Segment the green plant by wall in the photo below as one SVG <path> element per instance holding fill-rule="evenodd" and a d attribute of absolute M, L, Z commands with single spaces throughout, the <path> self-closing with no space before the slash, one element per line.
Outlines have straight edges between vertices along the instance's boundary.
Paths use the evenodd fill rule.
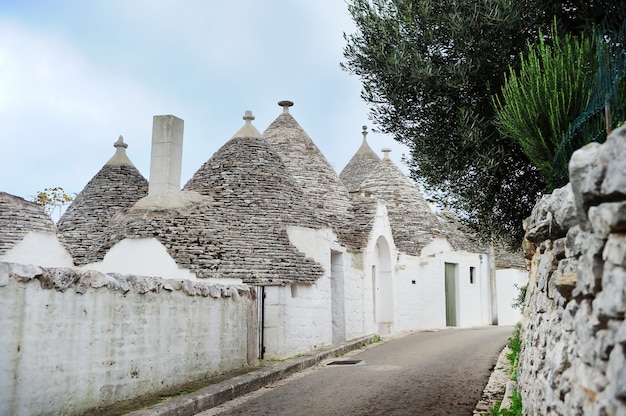
<path fill-rule="evenodd" d="M 507 345 L 511 352 L 506 355 L 511 365 L 511 380 L 517 380 L 517 370 L 519 363 L 519 359 L 521 351 L 521 325 L 519 322 L 515 328 L 512 336 L 508 340 Z M 512 394 L 510 407 L 506 409 L 500 409 L 501 402 L 497 402 L 495 406 L 489 409 L 489 415 L 496 416 L 522 416 L 522 397 L 520 392 L 516 389 Z"/>
<path fill-rule="evenodd" d="M 513 335 L 508 340 L 507 346 L 512 351 L 506 355 L 511 365 L 511 380 L 517 380 L 517 369 L 519 362 L 519 357 L 521 350 L 521 340 L 520 336 L 521 330 L 521 325 L 519 322 L 515 327 Z"/>
<path fill-rule="evenodd" d="M 501 90 L 501 96 L 493 96 L 493 102 L 496 113 L 496 124 L 501 134 L 518 142 L 525 153 L 540 171 L 550 190 L 565 185 L 568 181 L 568 163 L 573 151 L 592 141 L 603 142 L 614 126 L 626 117 L 626 54 L 624 48 L 626 36 L 626 21 L 608 32 L 598 29 L 579 36 L 559 33 L 555 22 L 549 35 L 544 36 L 540 33 L 538 44 L 528 44 L 528 51 L 520 57 L 519 72 L 510 67 L 506 81 Z"/>
<path fill-rule="evenodd" d="M 524 285 L 522 285 L 514 284 L 514 287 L 518 290 L 517 295 L 513 302 L 511 306 L 514 308 L 519 309 L 523 312 L 525 305 L 525 301 L 528 287 L 528 283 Z"/>
<path fill-rule="evenodd" d="M 511 406 L 506 409 L 500 409 L 500 402 L 497 403 L 497 405 L 490 409 L 489 415 L 494 416 L 522 416 L 522 401 L 521 394 L 516 390 L 511 397 Z"/>
<path fill-rule="evenodd" d="M 581 131 L 571 137 L 564 146 L 562 142 L 570 127 L 570 123 L 585 111 L 591 102 L 594 75 L 597 69 L 597 62 L 593 38 L 583 36 L 579 38 L 567 34 L 563 36 L 558 33 L 555 24 L 550 35 L 546 36 L 540 33 L 540 42 L 534 45 L 529 43 L 527 53 L 521 56 L 521 66 L 518 72 L 511 67 L 500 96 L 494 96 L 498 130 L 504 135 L 518 142 L 527 156 L 540 171 L 550 190 L 557 188 L 567 183 L 567 172 L 555 171 L 555 155 L 565 160 L 557 162 L 556 166 L 567 168 L 567 162 L 574 150 L 589 142 L 590 138 Z"/>

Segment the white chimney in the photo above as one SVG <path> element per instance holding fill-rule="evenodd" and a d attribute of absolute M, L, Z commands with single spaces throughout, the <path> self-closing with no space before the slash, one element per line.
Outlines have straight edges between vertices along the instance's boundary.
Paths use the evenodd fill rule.
<path fill-rule="evenodd" d="M 153 116 L 152 147 L 148 196 L 153 196 L 175 191 L 176 192 L 180 191 L 180 186 L 182 163 L 183 133 L 184 120 L 171 115 Z"/>

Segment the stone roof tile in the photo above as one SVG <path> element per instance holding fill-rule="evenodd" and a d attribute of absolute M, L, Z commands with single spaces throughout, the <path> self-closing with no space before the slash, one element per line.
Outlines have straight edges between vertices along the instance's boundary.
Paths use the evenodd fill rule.
<path fill-rule="evenodd" d="M 323 223 L 312 210 L 302 192 L 297 186 L 275 150 L 262 137 L 243 137 L 236 135 L 196 172 L 183 189 L 197 192 L 207 197 L 207 204 L 182 215 L 173 212 L 164 219 L 161 212 L 154 221 L 153 231 L 170 252 L 179 265 L 191 269 L 198 277 L 241 278 L 246 284 L 280 284 L 288 282 L 312 283 L 324 274 L 323 268 L 300 252 L 289 240 L 286 229 L 290 225 L 321 229 Z M 184 232 L 172 234 L 166 231 L 172 226 L 181 228 Z M 145 224 L 133 229 L 140 230 Z M 141 216 L 132 221 L 140 220 Z"/>
<path fill-rule="evenodd" d="M 344 238 L 349 241 L 349 247 L 356 249 L 361 249 L 366 247 L 369 241 L 377 209 L 378 203 L 377 199 L 369 196 L 365 196 L 359 193 L 350 193 L 351 203 L 351 214 L 353 219 L 349 225 L 344 231 Z"/>
<path fill-rule="evenodd" d="M 110 219 L 117 213 L 132 206 L 139 199 L 147 195 L 148 189 L 148 182 L 133 165 L 125 154 L 126 146 L 120 136 L 115 145 L 116 153 L 87 184 L 64 213 L 58 223 L 58 237 L 72 256 L 76 265 L 84 265 L 102 259 L 105 253 L 102 246 L 104 240 L 108 238 Z"/>
<path fill-rule="evenodd" d="M 343 244 L 349 245 L 350 236 L 345 234 L 352 220 L 351 213 L 350 199 L 347 190 L 332 167 L 316 145 L 293 117 L 289 114 L 288 109 L 293 103 L 286 101 L 282 101 L 278 104 L 283 106 L 283 113 L 278 116 L 262 134 L 268 142 L 277 152 L 290 173 L 294 178 L 298 187 L 305 195 L 310 202 L 311 207 L 318 211 L 327 224 L 334 228 Z"/>
<path fill-rule="evenodd" d="M 363 126 L 363 140 L 361 145 L 357 151 L 339 175 L 339 177 L 349 192 L 354 192 L 358 191 L 360 185 L 372 172 L 380 161 L 380 159 L 376 153 L 371 149 L 366 140 L 367 133 L 366 126 Z"/>
<path fill-rule="evenodd" d="M 462 223 L 460 219 L 452 212 L 447 209 L 440 212 L 438 216 L 442 231 L 444 236 L 447 237 L 454 250 L 459 251 L 464 251 L 472 253 L 487 253 L 488 251 L 480 243 L 476 237 L 466 225 Z"/>
<path fill-rule="evenodd" d="M 219 242 L 223 252 L 220 265 L 216 273 L 223 277 L 238 277 L 251 284 L 268 284 L 290 282 L 312 283 L 324 273 L 320 265 L 307 258 L 290 243 L 286 230 L 289 225 L 316 228 L 323 228 L 323 223 L 312 210 L 305 196 L 297 185 L 274 148 L 269 145 L 265 139 L 258 137 L 234 137 L 197 171 L 184 188 L 213 198 L 215 202 L 213 220 L 223 228 Z"/>
<path fill-rule="evenodd" d="M 52 220 L 44 211 L 42 207 L 32 202 L 27 201 L 20 197 L 9 194 L 4 192 L 0 192 L 0 255 L 4 254 L 10 250 L 26 236 L 29 232 L 34 231 L 55 234 L 56 228 Z"/>
<path fill-rule="evenodd" d="M 418 187 L 411 182 L 389 158 L 385 157 L 378 164 L 368 177 L 360 184 L 359 191 L 365 192 L 382 201 L 386 205 L 396 247 L 402 252 L 412 255 L 419 256 L 424 246 L 431 242 L 440 232 L 440 225 L 436 216 L 422 195 Z"/>

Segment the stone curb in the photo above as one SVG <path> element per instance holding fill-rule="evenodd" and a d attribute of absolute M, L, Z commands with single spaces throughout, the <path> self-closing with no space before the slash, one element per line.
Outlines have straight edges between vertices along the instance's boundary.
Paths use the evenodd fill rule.
<path fill-rule="evenodd" d="M 510 409 L 511 405 L 513 404 L 512 401 L 512 396 L 515 391 L 517 387 L 517 382 L 512 380 L 511 380 L 506 383 L 506 384 L 504 396 L 500 405 L 500 409 Z"/>
<path fill-rule="evenodd" d="M 296 359 L 274 364 L 269 367 L 260 369 L 204 388 L 188 395 L 172 398 L 156 405 L 126 414 L 132 416 L 190 416 L 217 406 L 221 404 L 259 389 L 319 363 L 329 358 L 339 356 L 368 344 L 374 343 L 377 339 L 376 335 L 372 335 L 310 353 Z"/>
<path fill-rule="evenodd" d="M 490 414 L 490 409 L 503 397 L 507 384 L 510 380 L 511 372 L 510 362 L 506 356 L 512 351 L 506 345 L 500 353 L 496 363 L 482 394 L 481 399 L 477 404 L 473 413 L 473 415 L 485 415 Z"/>

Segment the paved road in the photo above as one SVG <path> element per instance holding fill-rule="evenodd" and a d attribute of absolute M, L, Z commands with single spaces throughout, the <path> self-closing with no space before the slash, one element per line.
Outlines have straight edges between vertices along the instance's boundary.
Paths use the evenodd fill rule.
<path fill-rule="evenodd" d="M 368 349 L 355 351 L 336 360 L 363 360 L 359 365 L 327 365 L 330 360 L 273 385 L 199 414 L 197 416 L 232 415 L 313 416 L 348 415 L 471 415 L 485 385 L 499 353 L 512 333 L 513 327 L 486 327 L 473 329 L 452 329 L 435 332 L 419 332 L 385 342 Z"/>

